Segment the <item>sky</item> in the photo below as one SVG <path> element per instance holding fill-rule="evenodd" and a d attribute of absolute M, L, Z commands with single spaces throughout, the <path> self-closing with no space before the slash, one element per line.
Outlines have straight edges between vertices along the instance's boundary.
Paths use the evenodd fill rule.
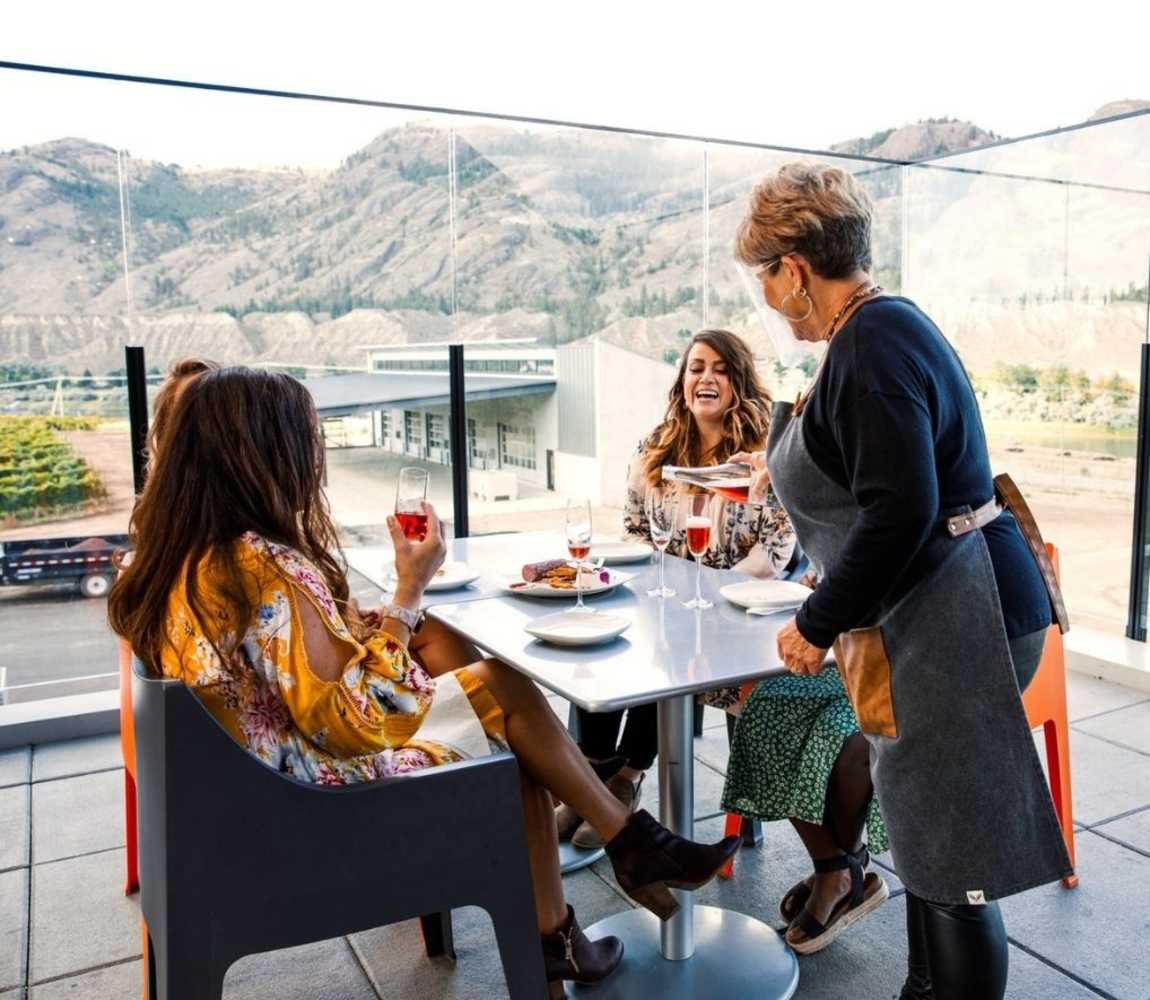
<path fill-rule="evenodd" d="M 1150 3 L 1096 0 L 1066 16 L 1050 3 L 973 0 L 957 3 L 905 2 L 774 4 L 711 0 L 701 5 L 604 0 L 418 4 L 399 2 L 208 0 L 178 5 L 166 0 L 8 4 L 0 42 L 0 60 L 269 88 L 812 148 L 930 117 L 955 116 L 1010 137 L 1080 122 L 1108 101 L 1150 97 Z M 72 135 L 128 149 L 135 156 L 192 166 L 331 167 L 386 128 L 414 117 L 407 113 L 255 98 L 227 98 L 132 85 L 85 82 L 0 70 L 0 150 Z"/>

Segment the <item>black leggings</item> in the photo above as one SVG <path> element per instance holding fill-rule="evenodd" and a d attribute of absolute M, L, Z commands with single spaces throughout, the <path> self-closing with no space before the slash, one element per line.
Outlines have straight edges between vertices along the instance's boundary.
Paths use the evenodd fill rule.
<path fill-rule="evenodd" d="M 1003 1000 L 1008 972 L 1008 944 L 1003 920 L 997 903 L 982 905 L 952 905 L 929 902 L 907 890 L 908 977 L 902 993 L 903 1000 Z M 1010 650 L 1020 689 L 1024 691 L 1036 673 L 1044 645 L 1046 629 L 1011 640 Z"/>
<path fill-rule="evenodd" d="M 585 756 L 593 760 L 606 760 L 621 754 L 625 759 L 625 765 L 639 771 L 646 771 L 651 767 L 657 754 L 657 705 L 653 703 L 627 709 L 627 720 L 620 740 L 619 731 L 624 711 L 593 713 L 576 707 L 579 731 L 579 747 Z"/>

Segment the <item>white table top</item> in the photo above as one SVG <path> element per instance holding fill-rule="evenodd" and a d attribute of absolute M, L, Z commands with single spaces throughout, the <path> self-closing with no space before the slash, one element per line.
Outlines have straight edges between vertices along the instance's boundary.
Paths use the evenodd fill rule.
<path fill-rule="evenodd" d="M 482 576 L 469 586 L 447 591 L 433 591 L 425 594 L 423 604 L 427 607 L 471 601 L 503 595 L 503 591 L 497 581 L 500 576 L 517 575 L 525 563 L 569 558 L 563 533 L 544 531 L 482 535 L 453 540 L 448 547 L 448 559 L 466 563 Z M 382 590 L 389 592 L 394 589 L 394 581 L 388 578 L 393 564 L 393 551 L 390 545 L 347 548 L 345 553 L 349 566 Z M 642 571 L 658 564 L 652 560 L 640 563 L 621 565 L 613 568 L 627 572 Z M 555 601 L 549 602 L 552 611 L 559 611 L 574 604 L 574 594 L 569 602 Z M 595 558 L 593 547 L 591 559 Z"/>
<path fill-rule="evenodd" d="M 786 673 L 777 656 L 775 639 L 778 630 L 792 618 L 790 612 L 768 617 L 750 616 L 718 595 L 720 585 L 748 578 L 732 571 L 703 570 L 703 593 L 715 606 L 697 613 L 681 606 L 694 593 L 694 564 L 672 557 L 667 559 L 667 583 L 678 591 L 674 598 L 649 598 L 646 592 L 658 583 L 657 560 L 617 569 L 638 572 L 635 580 L 610 594 L 586 599 L 589 605 L 632 618 L 631 629 L 609 644 L 578 648 L 561 648 L 545 644 L 522 630 L 527 621 L 573 607 L 572 601 L 505 595 L 487 573 L 465 597 L 462 590 L 427 595 L 431 616 L 556 693 L 590 711 L 607 711 L 676 696 L 741 684 L 749 680 Z M 454 558 L 463 558 L 481 571 L 496 564 L 503 573 L 530 561 L 553 556 L 546 540 L 554 539 L 555 556 L 562 554 L 562 537 L 548 532 L 482 537 L 455 541 Z"/>

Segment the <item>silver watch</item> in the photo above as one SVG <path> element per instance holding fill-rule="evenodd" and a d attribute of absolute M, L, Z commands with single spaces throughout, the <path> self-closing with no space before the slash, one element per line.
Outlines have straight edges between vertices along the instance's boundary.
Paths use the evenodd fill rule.
<path fill-rule="evenodd" d="M 414 610 L 392 604 L 381 607 L 381 615 L 386 618 L 392 618 L 402 622 L 413 633 L 417 632 L 424 618 L 424 613 L 422 609 Z"/>

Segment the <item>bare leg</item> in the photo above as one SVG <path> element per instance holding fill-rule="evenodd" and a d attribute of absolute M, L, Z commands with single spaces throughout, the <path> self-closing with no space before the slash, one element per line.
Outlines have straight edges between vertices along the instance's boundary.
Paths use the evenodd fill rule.
<path fill-rule="evenodd" d="M 566 921 L 566 910 L 558 858 L 558 841 L 554 815 L 554 806 L 549 792 L 533 781 L 525 772 L 521 772 L 521 789 L 527 833 L 529 860 L 535 892 L 538 925 L 541 933 L 552 933 Z"/>
<path fill-rule="evenodd" d="M 499 703 L 504 713 L 508 741 L 527 775 L 561 801 L 569 805 L 598 831 L 605 841 L 611 840 L 625 825 L 628 815 L 624 807 L 599 779 L 533 682 L 497 660 L 487 659 L 469 665 L 468 670 L 484 683 Z M 550 820 L 554 827 L 554 815 Z"/>
<path fill-rule="evenodd" d="M 479 660 L 482 656 L 472 644 L 430 617 L 409 642 L 410 654 L 433 676 L 439 676 Z"/>
<path fill-rule="evenodd" d="M 861 848 L 867 810 L 874 791 L 869 769 L 869 745 L 862 733 L 856 733 L 845 740 L 833 767 L 828 783 L 823 824 L 818 825 L 792 818 L 791 822 L 798 833 L 813 860 L 829 859 Z M 825 923 L 834 907 L 850 889 L 851 883 L 849 870 L 811 875 L 807 881 L 812 889 L 812 895 L 806 906 L 816 919 Z"/>

